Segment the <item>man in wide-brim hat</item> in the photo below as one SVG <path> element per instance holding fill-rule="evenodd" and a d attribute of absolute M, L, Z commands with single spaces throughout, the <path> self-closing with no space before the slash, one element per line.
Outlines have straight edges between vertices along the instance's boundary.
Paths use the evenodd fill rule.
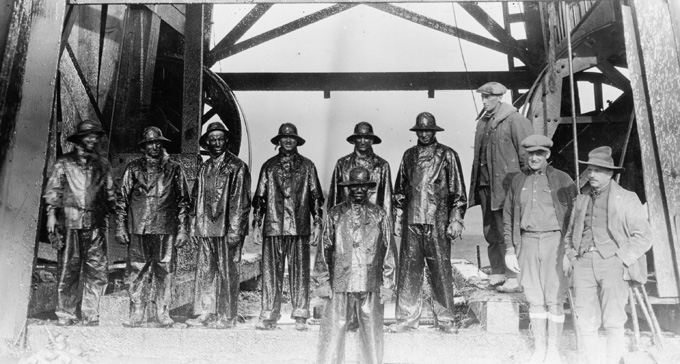
<path fill-rule="evenodd" d="M 126 167 L 119 188 L 117 199 L 117 239 L 121 244 L 128 245 L 128 258 L 126 270 L 126 277 L 131 304 L 130 318 L 126 326 L 137 327 L 147 322 L 151 325 L 157 324 L 163 327 L 171 326 L 174 322 L 169 315 L 171 300 L 171 292 L 175 269 L 174 248 L 184 245 L 188 240 L 188 216 L 190 205 L 190 193 L 185 174 L 180 163 L 173 161 L 162 146 L 170 142 L 158 127 L 151 126 L 144 129 L 142 140 L 137 143 L 145 156 L 130 162 Z M 146 318 L 144 312 L 152 312 L 156 314 Z M 146 307 L 154 303 L 156 307 Z"/>
<path fill-rule="evenodd" d="M 248 233 L 248 221 L 250 210 L 251 177 L 247 164 L 227 150 L 227 146 L 229 131 L 221 122 L 212 122 L 199 140 L 202 147 L 208 150 L 210 157 L 200 166 L 192 193 L 193 208 L 192 213 L 194 220 L 192 231 L 198 245 L 196 268 L 195 292 L 193 310 L 198 317 L 187 320 L 189 326 L 209 326 L 219 329 L 227 329 L 236 326 L 239 291 L 239 273 L 238 269 L 245 237 Z"/>
<path fill-rule="evenodd" d="M 115 200 L 114 185 L 109 162 L 99 154 L 97 149 L 101 138 L 105 133 L 98 122 L 86 119 L 78 124 L 76 131 L 66 139 L 75 145 L 75 150 L 58 158 L 46 186 L 44 195 L 48 213 L 47 227 L 49 234 L 64 235 L 64 246 L 54 246 L 62 251 L 58 255 L 60 269 L 58 281 L 56 313 L 59 325 L 72 325 L 77 319 L 78 303 L 80 303 L 80 319 L 87 325 L 97 325 L 99 321 L 99 302 L 108 282 L 106 236 L 106 226 L 108 219 L 108 214 L 114 210 Z"/>
<path fill-rule="evenodd" d="M 329 209 L 325 219 L 323 239 L 317 250 L 314 278 L 319 287 L 316 292 L 318 296 L 327 299 L 321 324 L 317 358 L 317 364 L 339 364 L 344 362 L 344 345 L 347 326 L 350 321 L 350 313 L 355 312 L 361 327 L 359 332 L 363 355 L 362 363 L 381 364 L 383 357 L 383 303 L 391 299 L 395 279 L 396 249 L 392 238 L 391 217 L 383 208 L 374 204 L 369 201 L 369 189 L 375 187 L 376 183 L 371 180 L 371 172 L 363 167 L 355 167 L 349 171 L 348 180 L 339 183 L 339 186 L 349 189 L 349 198 Z"/>
<path fill-rule="evenodd" d="M 464 182 L 458 155 L 454 150 L 438 142 L 434 134 L 444 129 L 437 126 L 435 118 L 431 113 L 423 112 L 416 117 L 416 124 L 410 129 L 416 132 L 418 139 L 417 145 L 405 151 L 397 176 L 394 192 L 394 202 L 396 209 L 395 234 L 402 236 L 399 258 L 398 282 L 396 304 L 396 315 L 397 323 L 390 327 L 391 332 L 402 332 L 417 328 L 422 310 L 420 295 L 423 282 L 423 271 L 426 263 L 430 272 L 433 308 L 433 313 L 438 321 L 440 329 L 446 332 L 455 332 L 455 318 L 453 314 L 454 299 L 452 269 L 450 264 L 451 242 L 461 236 L 467 202 Z"/>
<path fill-rule="evenodd" d="M 309 316 L 310 244 L 315 244 L 321 233 L 322 208 L 324 199 L 316 168 L 313 162 L 298 153 L 297 147 L 304 144 L 305 140 L 299 136 L 296 126 L 290 123 L 285 123 L 280 126 L 278 134 L 270 141 L 279 147 L 279 153 L 265 162 L 261 169 L 253 202 L 253 229 L 256 243 L 262 242 L 262 272 L 263 276 L 262 295 L 262 309 L 256 329 L 270 330 L 275 328 L 280 315 L 285 262 L 289 259 L 290 294 L 293 311 L 291 315 L 295 320 L 295 329 L 300 330 L 307 330 L 306 320 Z"/>
<path fill-rule="evenodd" d="M 578 313 L 576 323 L 580 331 L 579 350 L 588 363 L 599 363 L 600 349 L 598 331 L 601 325 L 606 329 L 606 363 L 618 363 L 625 352 L 624 324 L 627 320 L 625 308 L 629 292 L 629 282 L 643 284 L 647 281 L 646 252 L 651 248 L 651 233 L 646 210 L 635 193 L 625 190 L 612 178 L 614 173 L 623 170 L 614 164 L 611 147 L 604 146 L 593 149 L 588 155 L 588 161 L 578 161 L 587 165 L 585 172 L 589 184 L 577 198 L 564 241 L 566 250 L 564 265 L 568 273 L 573 267 L 574 311 Z"/>

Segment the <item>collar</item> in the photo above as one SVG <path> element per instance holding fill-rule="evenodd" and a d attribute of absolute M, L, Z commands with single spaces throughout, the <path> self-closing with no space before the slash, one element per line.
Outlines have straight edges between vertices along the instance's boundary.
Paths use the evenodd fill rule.
<path fill-rule="evenodd" d="M 357 159 L 372 159 L 375 154 L 371 147 L 371 149 L 367 151 L 368 152 L 362 155 L 355 150 L 353 153 L 353 157 Z"/>
<path fill-rule="evenodd" d="M 221 156 L 216 157 L 212 157 L 208 160 L 212 163 L 216 165 L 221 164 L 224 160 L 227 153 L 227 150 L 220 155 Z"/>
<path fill-rule="evenodd" d="M 434 149 L 438 143 L 438 142 L 435 136 L 432 143 L 428 145 L 424 145 L 419 142 L 417 143 L 417 147 L 420 149 Z"/>
<path fill-rule="evenodd" d="M 606 195 L 609 191 L 612 184 L 610 179 L 610 182 L 604 187 L 599 189 L 591 188 L 590 193 L 591 198 L 595 199 L 601 196 L 602 195 Z"/>
<path fill-rule="evenodd" d="M 534 170 L 530 168 L 528 168 L 530 176 L 535 174 L 540 175 L 545 175 L 547 170 L 548 165 L 546 162 L 546 164 L 542 166 L 539 170 Z"/>

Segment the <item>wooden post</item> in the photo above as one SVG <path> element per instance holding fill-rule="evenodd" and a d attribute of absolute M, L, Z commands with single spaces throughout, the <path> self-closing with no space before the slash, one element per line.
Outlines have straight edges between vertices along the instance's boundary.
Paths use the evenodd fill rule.
<path fill-rule="evenodd" d="M 200 4 L 186 6 L 185 38 L 184 61 L 184 66 L 182 136 L 181 150 L 183 154 L 194 154 L 198 155 L 199 149 L 198 141 L 201 131 L 201 120 L 203 111 L 202 102 L 202 95 L 203 83 L 202 74 L 204 57 L 205 43 L 203 38 L 205 21 L 205 6 Z"/>
<path fill-rule="evenodd" d="M 26 29 L 20 29 L 26 36 L 20 38 L 16 44 L 16 50 L 26 53 L 22 60 L 11 65 L 9 72 L 13 84 L 20 85 L 20 93 L 11 99 L 0 99 L 3 109 L 1 116 L 3 124 L 12 126 L 13 133 L 6 148 L 6 156 L 1 160 L 0 187 L 0 255 L 0 291 L 3 297 L 0 313 L 0 339 L 10 339 L 19 334 L 26 320 L 31 284 L 31 279 L 38 228 L 40 221 L 39 215 L 44 175 L 54 88 L 66 2 L 65 0 L 16 1 L 19 6 L 29 6 L 31 21 L 17 24 Z M 16 106 L 16 114 L 8 116 L 4 111 Z"/>

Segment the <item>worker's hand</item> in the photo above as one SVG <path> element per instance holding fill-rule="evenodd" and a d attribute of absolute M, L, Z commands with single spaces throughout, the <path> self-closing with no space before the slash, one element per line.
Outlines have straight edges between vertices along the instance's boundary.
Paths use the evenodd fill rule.
<path fill-rule="evenodd" d="M 313 246 L 317 246 L 318 243 L 321 237 L 322 231 L 322 229 L 321 224 L 315 224 L 313 227 L 312 234 L 310 240 L 310 245 Z"/>
<path fill-rule="evenodd" d="M 459 221 L 457 220 L 453 220 L 455 221 L 450 222 L 447 228 L 446 233 L 447 237 L 452 241 L 457 239 L 461 237 L 464 228 L 463 224 Z"/>
<path fill-rule="evenodd" d="M 262 228 L 260 224 L 256 221 L 254 220 L 252 224 L 253 239 L 253 243 L 257 245 L 261 245 L 263 237 L 262 236 Z"/>
<path fill-rule="evenodd" d="M 333 295 L 333 292 L 329 284 L 325 283 L 327 284 L 323 284 L 317 288 L 316 287 L 315 293 L 317 297 L 328 299 L 331 299 Z"/>
<path fill-rule="evenodd" d="M 394 291 L 391 289 L 383 287 L 380 287 L 380 303 L 383 304 L 387 302 L 391 301 L 392 297 L 393 297 Z"/>
<path fill-rule="evenodd" d="M 566 277 L 570 277 L 572 273 L 573 269 L 573 267 L 570 260 L 567 255 L 564 255 L 563 260 L 563 272 Z"/>
<path fill-rule="evenodd" d="M 402 235 L 402 228 L 403 228 L 401 224 L 395 224 L 394 227 L 393 232 L 395 237 L 401 237 Z"/>
<path fill-rule="evenodd" d="M 118 229 L 116 233 L 116 239 L 119 243 L 120 244 L 125 245 L 129 245 L 130 241 L 129 236 L 126 230 L 124 229 Z"/>
<path fill-rule="evenodd" d="M 176 247 L 182 247 L 186 245 L 189 239 L 189 238 L 186 232 L 179 232 L 177 235 L 175 243 Z"/>
<path fill-rule="evenodd" d="M 508 254 L 510 255 L 505 255 L 505 260 L 506 268 L 515 273 L 520 273 L 520 268 L 518 263 L 517 256 L 513 254 Z"/>
<path fill-rule="evenodd" d="M 47 229 L 49 233 L 54 233 L 56 229 L 57 223 L 57 219 L 53 212 L 48 214 L 47 225 Z"/>

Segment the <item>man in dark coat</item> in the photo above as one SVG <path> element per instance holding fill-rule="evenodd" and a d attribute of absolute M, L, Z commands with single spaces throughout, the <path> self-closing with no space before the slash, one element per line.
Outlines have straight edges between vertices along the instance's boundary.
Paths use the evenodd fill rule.
<path fill-rule="evenodd" d="M 561 363 L 558 344 L 561 336 L 564 320 L 563 304 L 567 287 L 567 281 L 562 269 L 564 254 L 562 239 L 567 227 L 573 201 L 578 193 L 574 182 L 567 174 L 548 165 L 552 140 L 544 135 L 536 134 L 526 138 L 520 143 L 528 155 L 527 163 L 528 168 L 514 177 L 506 197 L 504 212 L 504 234 L 507 248 L 505 258 L 507 268 L 519 275 L 519 282 L 529 303 L 529 312 L 532 334 L 535 346 L 534 352 L 528 363 Z"/>
<path fill-rule="evenodd" d="M 363 357 L 362 363 L 381 364 L 383 356 L 383 303 L 391 298 L 394 284 L 395 252 L 390 215 L 382 208 L 369 201 L 369 190 L 375 187 L 376 183 L 371 180 L 371 172 L 363 167 L 354 167 L 349 173 L 348 180 L 339 183 L 338 187 L 350 189 L 348 200 L 330 208 L 325 219 L 323 238 L 317 252 L 314 277 L 319 286 L 317 293 L 319 297 L 327 298 L 321 325 L 317 359 L 318 364 L 344 364 L 344 342 L 346 327 L 349 322 L 350 312 L 354 313 L 359 322 Z"/>
<path fill-rule="evenodd" d="M 474 145 L 474 154 L 468 207 L 481 205 L 483 217 L 483 233 L 488 244 L 488 255 L 491 267 L 490 283 L 494 286 L 504 284 L 496 289 L 502 292 L 512 292 L 520 290 L 515 273 L 505 269 L 504 256 L 506 249 L 503 234 L 503 207 L 507 191 L 514 176 L 525 168 L 526 154 L 519 143 L 534 132 L 529 120 L 523 116 L 512 106 L 501 101 L 503 95 L 507 90 L 501 83 L 490 82 L 478 88 L 477 92 L 481 93 L 484 109 L 477 122 Z"/>
<path fill-rule="evenodd" d="M 221 122 L 212 122 L 199 140 L 200 145 L 210 153 L 210 157 L 200 167 L 192 193 L 194 206 L 192 214 L 194 221 L 192 231 L 198 245 L 194 300 L 193 309 L 198 318 L 187 320 L 189 326 L 202 326 L 207 325 L 220 329 L 233 328 L 236 323 L 240 280 L 238 266 L 245 237 L 248 233 L 248 221 L 250 209 L 250 196 L 251 180 L 248 166 L 226 148 L 230 133 Z"/>
<path fill-rule="evenodd" d="M 293 124 L 285 123 L 280 126 L 278 135 L 271 139 L 272 143 L 280 148 L 278 154 L 265 162 L 261 169 L 259 179 L 253 200 L 254 216 L 253 225 L 256 243 L 264 237 L 262 244 L 262 309 L 256 329 L 273 330 L 279 318 L 283 286 L 284 269 L 287 256 L 289 261 L 290 296 L 293 308 L 292 317 L 296 320 L 295 329 L 300 330 L 307 330 L 306 320 L 309 316 L 310 244 L 315 244 L 321 233 L 323 196 L 314 162 L 298 154 L 297 147 L 304 144 L 305 140 L 298 135 L 297 129 Z"/>
<path fill-rule="evenodd" d="M 75 322 L 77 306 L 81 297 L 80 308 L 82 321 L 86 325 L 97 325 L 99 321 L 99 303 L 108 283 L 106 232 L 106 226 L 109 213 L 114 212 L 115 202 L 115 191 L 109 162 L 99 154 L 97 149 L 101 138 L 105 133 L 98 122 L 86 120 L 79 123 L 76 132 L 68 137 L 68 141 L 75 144 L 75 150 L 58 158 L 46 186 L 44 195 L 48 213 L 47 228 L 53 242 L 53 246 L 58 249 L 58 281 L 56 314 L 60 325 L 71 325 Z"/>
<path fill-rule="evenodd" d="M 400 249 L 396 309 L 397 323 L 390 327 L 391 332 L 402 332 L 418 327 L 422 310 L 421 293 L 424 266 L 427 262 L 431 280 L 433 312 L 441 330 L 454 333 L 455 327 L 453 312 L 454 295 L 451 260 L 451 242 L 462 235 L 463 221 L 467 203 L 464 182 L 458 155 L 454 150 L 437 142 L 435 136 L 436 132 L 445 130 L 436 125 L 435 117 L 426 111 L 417 116 L 415 126 L 409 129 L 416 132 L 419 143 L 405 152 L 397 175 L 394 193 L 394 201 L 396 209 L 395 235 L 403 235 Z"/>
<path fill-rule="evenodd" d="M 116 236 L 119 242 L 128 246 L 128 258 L 126 272 L 128 286 L 131 302 L 131 312 L 128 326 L 140 326 L 145 320 L 144 313 L 148 311 L 155 312 L 158 323 L 162 326 L 170 326 L 174 323 L 169 314 L 171 299 L 171 291 L 175 269 L 174 253 L 176 246 L 183 246 L 188 240 L 188 214 L 190 206 L 190 194 L 185 175 L 180 164 L 172 160 L 162 146 L 170 141 L 163 136 L 159 128 L 152 126 L 146 128 L 143 133 L 144 139 L 137 144 L 145 155 L 127 165 L 123 175 L 117 199 L 117 231 Z M 146 307 L 154 303 L 156 307 Z"/>
<path fill-rule="evenodd" d="M 625 309 L 629 293 L 629 283 L 645 284 L 647 280 L 646 252 L 652 247 L 651 232 L 646 210 L 635 193 L 625 190 L 612 179 L 614 173 L 623 169 L 614 165 L 611 147 L 603 146 L 590 151 L 587 162 L 578 161 L 589 165 L 585 171 L 589 184 L 577 198 L 564 241 L 567 258 L 564 262 L 566 272 L 573 267 L 574 309 L 578 314 L 576 323 L 580 331 L 579 348 L 580 354 L 585 357 L 587 363 L 599 363 L 600 348 L 598 331 L 601 325 L 606 331 L 606 363 L 619 363 L 625 351 L 624 325 L 627 320 Z"/>

